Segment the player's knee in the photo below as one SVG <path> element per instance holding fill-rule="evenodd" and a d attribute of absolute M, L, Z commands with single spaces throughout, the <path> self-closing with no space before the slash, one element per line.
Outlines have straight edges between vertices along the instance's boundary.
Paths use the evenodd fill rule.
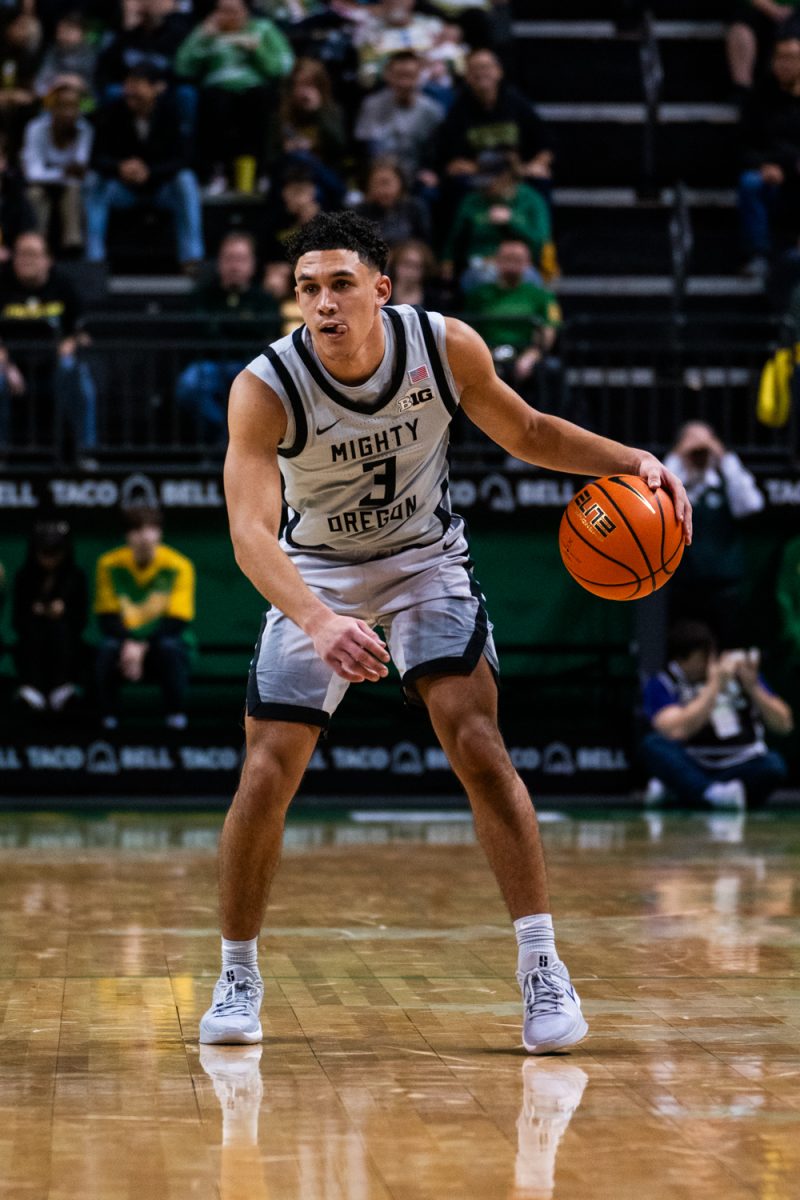
<path fill-rule="evenodd" d="M 497 726 L 491 719 L 479 716 L 460 721 L 455 731 L 450 749 L 451 762 L 459 777 L 466 782 L 480 783 L 485 786 L 500 782 L 514 771 Z"/>
<path fill-rule="evenodd" d="M 248 748 L 243 768 L 237 797 L 242 805 L 253 805 L 260 811 L 273 811 L 277 808 L 287 808 L 291 800 L 293 792 L 292 782 L 296 773 L 279 749 L 270 745 L 256 745 Z"/>

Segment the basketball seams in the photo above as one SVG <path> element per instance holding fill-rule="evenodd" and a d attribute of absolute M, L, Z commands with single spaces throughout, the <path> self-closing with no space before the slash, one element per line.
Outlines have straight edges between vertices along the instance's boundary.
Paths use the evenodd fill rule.
<path fill-rule="evenodd" d="M 614 499 L 606 489 L 601 486 L 599 482 L 595 481 L 591 486 L 597 489 L 608 501 L 618 513 L 632 537 L 642 556 L 646 565 L 650 577 L 653 590 L 655 590 L 655 573 L 649 558 L 639 537 L 624 511 L 619 507 Z"/>
<path fill-rule="evenodd" d="M 684 539 L 674 511 L 667 502 L 671 493 L 659 487 L 645 494 L 643 481 L 638 477 L 610 476 L 588 482 L 573 498 L 563 512 L 559 536 L 561 556 L 567 570 L 577 583 L 596 596 L 623 602 L 650 595 L 668 582 L 681 560 L 684 549 Z M 668 545 L 670 534 L 667 525 L 676 527 L 678 542 L 673 550 Z M 643 561 L 644 574 L 629 561 L 638 557 Z M 630 580 L 619 580 L 620 569 L 630 576 Z M 577 542 L 569 552 L 565 546 L 574 538 Z M 601 579 L 591 578 L 582 571 L 600 574 Z M 622 558 L 608 553 L 613 548 Z M 640 512 L 638 505 L 644 506 L 647 514 Z M 604 544 L 611 543 L 607 550 L 599 547 Z M 617 516 L 617 525 L 613 519 L 614 510 Z M 610 576 L 607 583 L 601 576 Z M 612 572 L 605 564 L 616 568 Z"/>
<path fill-rule="evenodd" d="M 578 581 L 589 586 L 607 589 L 616 589 L 633 585 L 633 581 L 628 581 L 616 583 L 608 583 L 592 579 L 579 575 L 567 566 L 569 573 Z M 662 571 L 669 575 L 675 573 L 669 570 L 670 565 L 675 558 L 680 555 L 682 548 L 680 544 L 670 557 L 655 574 L 660 575 Z M 647 581 L 641 577 L 636 577 L 636 582 L 640 585 Z M 623 599 L 632 599 L 637 598 L 636 592 L 634 595 Z M 659 590 L 652 587 L 652 591 Z"/>
<path fill-rule="evenodd" d="M 634 581 L 642 583 L 642 577 L 638 576 L 635 570 L 627 564 L 606 553 L 589 540 L 578 527 L 574 525 L 568 508 L 563 515 L 569 526 L 582 542 L 590 548 L 597 555 L 630 572 Z"/>

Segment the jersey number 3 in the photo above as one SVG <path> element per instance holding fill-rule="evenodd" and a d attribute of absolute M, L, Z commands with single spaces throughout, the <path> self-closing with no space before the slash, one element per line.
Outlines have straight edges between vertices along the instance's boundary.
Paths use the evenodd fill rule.
<path fill-rule="evenodd" d="M 382 489 L 382 494 L 375 495 L 373 490 L 359 501 L 359 506 L 364 507 L 376 508 L 391 504 L 394 499 L 396 491 L 396 457 L 391 457 L 384 460 L 373 462 L 363 462 L 362 467 L 364 472 L 373 472 L 373 482 Z"/>

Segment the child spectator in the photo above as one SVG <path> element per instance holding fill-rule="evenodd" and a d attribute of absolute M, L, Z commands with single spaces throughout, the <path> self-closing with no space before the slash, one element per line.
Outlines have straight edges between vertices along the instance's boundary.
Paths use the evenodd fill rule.
<path fill-rule="evenodd" d="M 63 76 L 69 76 L 74 82 L 80 81 L 82 95 L 91 94 L 97 57 L 97 50 L 87 41 L 85 23 L 80 11 L 71 11 L 61 17 L 56 26 L 54 40 L 45 53 L 35 79 L 34 90 L 41 99 L 48 96 Z"/>
<path fill-rule="evenodd" d="M 253 16 L 247 0 L 218 0 L 212 14 L 191 33 L 179 50 L 175 62 L 177 73 L 195 82 L 200 89 L 198 152 L 202 179 L 211 181 L 216 191 L 235 174 L 237 191 L 251 191 L 263 165 L 265 149 L 265 131 L 270 121 L 276 84 L 292 69 L 294 56 L 291 47 L 283 34 L 270 19 Z"/>
<path fill-rule="evenodd" d="M 408 195 L 402 170 L 391 160 L 375 160 L 369 169 L 364 201 L 355 208 L 360 215 L 376 223 L 384 240 L 391 246 L 410 239 L 425 241 L 430 240 L 430 221 L 428 211 L 420 199 Z"/>
<path fill-rule="evenodd" d="M 188 684 L 192 640 L 191 625 L 195 616 L 195 570 L 190 560 L 162 542 L 163 523 L 160 509 L 144 506 L 128 508 L 123 514 L 127 543 L 102 555 L 97 562 L 94 609 L 103 638 L 96 660 L 98 701 L 103 728 L 111 730 L 118 726 L 119 690 L 123 680 L 134 683 L 147 679 L 159 682 L 164 700 L 167 726 L 178 730 L 186 727 L 185 701 Z"/>
<path fill-rule="evenodd" d="M 102 106 L 95 115 L 96 130 L 91 163 L 94 172 L 88 178 L 86 191 L 87 259 L 95 263 L 106 260 L 106 234 L 111 210 L 148 205 L 169 210 L 174 218 L 178 259 L 184 269 L 192 273 L 204 256 L 200 195 L 195 174 L 188 166 L 188 150 L 174 98 L 167 90 L 165 83 L 151 67 L 144 65 L 130 70 L 125 80 L 123 97 Z"/>
<path fill-rule="evenodd" d="M 282 179 L 287 169 L 299 166 L 307 168 L 314 176 L 325 208 L 339 208 L 346 190 L 342 172 L 348 150 L 348 138 L 341 109 L 332 96 L 330 76 L 323 64 L 309 58 L 299 58 L 284 86 L 277 119 L 269 125 L 268 167 L 273 181 Z"/>
<path fill-rule="evenodd" d="M 28 188 L 28 197 L 36 214 L 39 231 L 59 252 L 79 251 L 83 245 L 83 221 L 82 184 L 90 161 L 93 131 L 88 121 L 80 115 L 81 91 L 71 83 L 62 83 L 55 87 L 46 102 L 46 111 L 31 121 L 26 128 L 21 159 Z"/>
<path fill-rule="evenodd" d="M 438 311 L 442 305 L 443 298 L 437 277 L 437 264 L 434 254 L 427 243 L 412 239 L 394 244 L 387 263 L 387 273 L 392 281 L 391 304 L 408 304 Z"/>
<path fill-rule="evenodd" d="M 36 711 L 60 712 L 76 693 L 82 635 L 88 616 L 88 588 L 85 573 L 75 562 L 70 529 L 64 521 L 40 521 L 33 529 L 26 560 L 15 576 L 12 621 L 17 639 L 15 654 L 19 683 L 18 698 L 29 708 Z"/>
<path fill-rule="evenodd" d="M 535 265 L 543 269 L 553 259 L 550 209 L 537 191 L 517 179 L 510 155 L 488 152 L 479 157 L 480 173 L 473 178 L 475 189 L 461 201 L 445 242 L 442 269 L 445 278 L 462 277 L 468 266 L 471 272 L 462 278 L 462 286 L 467 288 L 491 276 L 493 259 L 502 241 L 510 235 L 528 244 Z"/>

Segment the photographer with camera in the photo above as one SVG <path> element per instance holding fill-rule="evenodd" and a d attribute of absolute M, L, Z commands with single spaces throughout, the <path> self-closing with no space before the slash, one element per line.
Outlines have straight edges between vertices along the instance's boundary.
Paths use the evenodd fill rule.
<path fill-rule="evenodd" d="M 686 549 L 680 570 L 671 582 L 668 594 L 670 621 L 689 619 L 701 620 L 710 626 L 722 649 L 741 644 L 742 632 L 739 627 L 742 585 L 745 573 L 744 547 L 738 526 L 739 521 L 763 510 L 765 501 L 754 478 L 736 454 L 726 449 L 711 426 L 703 421 L 689 421 L 679 431 L 675 445 L 665 460 L 665 465 L 683 481 L 694 511 L 693 544 Z"/>
<path fill-rule="evenodd" d="M 790 706 L 770 689 L 759 673 L 760 655 L 758 649 L 726 651 L 720 655 L 710 628 L 699 621 L 683 621 L 672 627 L 669 637 L 669 661 L 665 669 L 645 683 L 642 707 L 651 727 L 641 746 L 641 755 L 651 779 L 647 794 L 653 800 L 666 790 L 682 803 L 705 804 L 715 808 L 741 808 L 762 806 L 787 777 L 783 757 L 765 745 L 765 730 L 784 736 L 793 732 L 793 718 Z"/>

